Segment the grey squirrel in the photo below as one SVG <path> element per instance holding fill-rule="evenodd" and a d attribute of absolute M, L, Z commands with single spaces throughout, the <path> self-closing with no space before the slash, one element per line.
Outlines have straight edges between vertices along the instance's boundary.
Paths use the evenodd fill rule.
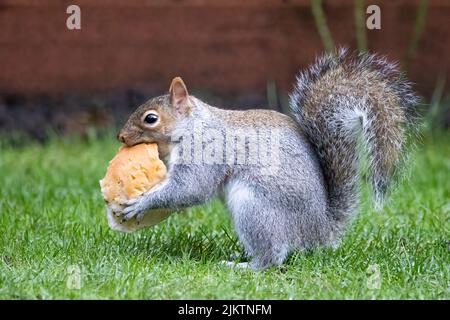
<path fill-rule="evenodd" d="M 403 164 L 407 131 L 413 109 L 418 100 L 409 83 L 395 65 L 388 63 L 385 58 L 366 53 L 349 54 L 345 49 L 320 56 L 312 66 L 298 75 L 290 100 L 291 116 L 268 110 L 229 111 L 213 107 L 190 95 L 181 77 L 173 79 L 168 94 L 151 99 L 139 107 L 130 117 L 118 135 L 118 139 L 128 145 L 157 142 L 161 157 L 168 163 L 168 178 L 160 187 L 124 204 L 126 209 L 118 213 L 125 221 L 134 217 L 140 219 L 148 209 L 161 208 L 177 209 L 201 204 L 223 192 L 237 235 L 251 260 L 248 266 L 258 269 L 281 265 L 292 249 L 311 249 L 318 246 L 334 246 L 357 209 L 359 188 L 358 182 L 361 169 L 358 147 L 361 143 L 365 147 L 368 163 L 366 169 L 376 202 L 382 201 L 394 177 Z M 251 161 L 261 153 L 254 152 L 256 140 L 259 150 L 270 147 L 276 156 L 276 171 L 265 173 L 260 170 L 273 162 Z M 235 154 L 229 159 L 223 150 L 233 148 L 241 134 L 245 135 L 243 144 L 243 157 Z M 192 148 L 181 141 L 192 141 L 203 136 L 208 129 L 215 134 L 215 139 L 204 141 Z M 205 155 L 194 161 L 195 156 L 206 151 L 214 153 L 213 161 L 205 161 Z M 226 134 L 235 134 L 236 140 L 227 139 Z M 210 142 L 222 148 L 211 148 Z M 277 139 L 270 141 L 275 134 Z"/>

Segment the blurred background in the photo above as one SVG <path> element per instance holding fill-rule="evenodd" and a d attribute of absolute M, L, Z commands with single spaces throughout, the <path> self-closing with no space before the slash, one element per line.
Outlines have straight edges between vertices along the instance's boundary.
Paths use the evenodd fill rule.
<path fill-rule="evenodd" d="M 165 93 L 173 76 L 182 76 L 193 94 L 214 105 L 229 108 L 270 108 L 286 112 L 289 94 L 297 72 L 314 61 L 315 56 L 337 46 L 342 46 L 379 53 L 397 61 L 415 84 L 415 88 L 423 98 L 424 104 L 421 109 L 431 128 L 445 128 L 450 126 L 450 36 L 449 32 L 450 0 L 395 0 L 391 1 L 359 0 L 248 0 L 244 1 L 194 0 L 98 0 L 59 1 L 55 0 L 0 0 L 0 134 L 27 136 L 44 141 L 50 132 L 60 135 L 75 135 L 97 134 L 107 128 L 115 128 L 124 122 L 131 111 L 148 98 Z M 66 26 L 66 7 L 76 3 L 81 9 L 81 30 L 68 30 Z M 366 7 L 375 4 L 381 8 L 381 30 L 366 29 Z"/>

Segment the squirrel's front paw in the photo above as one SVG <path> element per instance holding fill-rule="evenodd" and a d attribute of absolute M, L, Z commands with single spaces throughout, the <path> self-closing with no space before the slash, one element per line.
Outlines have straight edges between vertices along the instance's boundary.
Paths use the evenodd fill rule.
<path fill-rule="evenodd" d="M 127 221 L 135 217 L 138 222 L 143 218 L 144 214 L 147 209 L 146 200 L 144 196 L 140 196 L 140 197 L 133 199 L 130 200 L 122 204 L 124 207 L 120 215 L 122 219 L 122 223 L 123 222 Z"/>

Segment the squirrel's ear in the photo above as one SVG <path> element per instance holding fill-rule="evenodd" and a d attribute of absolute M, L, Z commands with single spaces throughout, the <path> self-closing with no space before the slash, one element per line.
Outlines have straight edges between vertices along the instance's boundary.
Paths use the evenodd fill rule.
<path fill-rule="evenodd" d="M 189 99 L 188 92 L 186 86 L 183 81 L 180 77 L 176 77 L 172 80 L 169 91 L 170 97 L 170 101 L 171 103 L 179 112 L 184 113 L 189 110 Z"/>

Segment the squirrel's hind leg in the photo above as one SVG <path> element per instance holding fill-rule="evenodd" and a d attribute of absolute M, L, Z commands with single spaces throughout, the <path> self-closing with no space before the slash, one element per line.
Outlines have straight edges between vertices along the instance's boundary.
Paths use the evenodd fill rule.
<path fill-rule="evenodd" d="M 240 241 L 243 245 L 247 255 L 251 260 L 249 265 L 252 269 L 257 270 L 265 269 L 274 266 L 280 266 L 286 258 L 289 252 L 289 245 L 287 237 L 287 232 L 283 231 L 284 224 L 279 214 L 271 209 L 267 208 L 265 203 L 259 203 L 255 201 L 246 205 L 242 204 L 240 211 L 235 208 L 230 208 L 234 226 Z"/>
<path fill-rule="evenodd" d="M 274 247 L 263 253 L 252 258 L 250 265 L 253 270 L 262 270 L 266 269 L 270 267 L 280 267 L 287 257 L 288 253 L 287 245 L 280 244 L 280 245 Z"/>
<path fill-rule="evenodd" d="M 250 265 L 252 269 L 265 269 L 272 266 L 278 266 L 282 264 L 288 255 L 290 245 L 288 237 L 289 232 L 285 228 L 289 227 L 286 222 L 282 212 L 272 207 L 269 200 L 265 198 L 257 197 L 252 188 L 239 182 L 229 187 L 227 195 L 227 202 L 233 221 L 234 226 L 239 238 L 245 249 L 247 255 L 251 258 Z"/>

